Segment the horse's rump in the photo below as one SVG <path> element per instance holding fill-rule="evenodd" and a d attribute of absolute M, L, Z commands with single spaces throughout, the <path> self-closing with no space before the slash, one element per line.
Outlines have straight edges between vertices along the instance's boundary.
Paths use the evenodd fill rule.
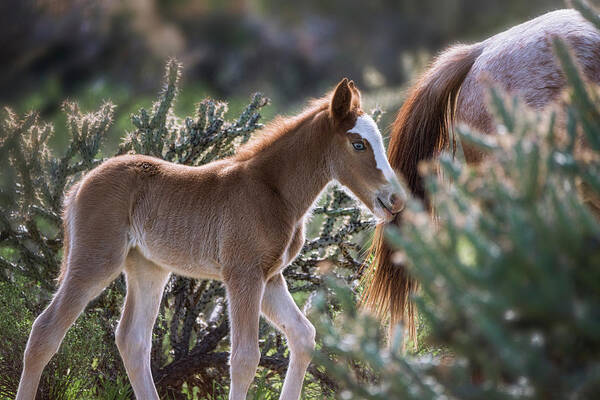
<path fill-rule="evenodd" d="M 600 84 L 600 33 L 575 10 L 558 10 L 519 25 L 477 44 L 454 46 L 442 53 L 411 89 L 392 126 L 388 157 L 393 168 L 401 174 L 414 196 L 428 202 L 418 168 L 420 163 L 434 158 L 443 150 L 454 146 L 453 137 L 450 133 L 455 122 L 463 123 L 484 133 L 493 134 L 495 129 L 492 118 L 486 107 L 486 86 L 492 83 L 508 93 L 521 97 L 531 108 L 540 109 L 557 100 L 567 83 L 553 54 L 552 37 L 559 36 L 571 46 L 587 81 Z M 376 230 L 371 251 L 373 258 L 364 275 L 365 290 L 361 303 L 381 317 L 390 316 L 391 326 L 401 321 L 411 336 L 415 334 L 414 309 L 410 297 L 417 289 L 417 283 L 404 266 L 392 263 L 392 250 L 383 239 L 383 225 Z M 476 161 L 482 155 L 469 151 L 466 155 L 468 161 Z M 398 227 L 402 221 L 399 215 L 394 222 Z"/>

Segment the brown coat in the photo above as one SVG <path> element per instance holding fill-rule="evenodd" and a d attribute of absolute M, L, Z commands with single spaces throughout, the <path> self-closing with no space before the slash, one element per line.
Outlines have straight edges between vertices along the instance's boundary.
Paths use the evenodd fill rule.
<path fill-rule="evenodd" d="M 178 165 L 147 156 L 128 155 L 111 158 L 86 175 L 66 196 L 64 218 L 66 245 L 59 289 L 49 306 L 35 321 L 24 356 L 24 369 L 16 399 L 33 399 L 42 369 L 57 350 L 66 331 L 86 305 L 124 270 L 127 281 L 127 297 L 115 338 L 137 399 L 158 399 L 150 369 L 151 333 L 164 287 L 170 272 L 196 278 L 220 279 L 225 283 L 228 297 L 231 331 L 231 399 L 244 399 L 259 362 L 258 325 L 260 312 L 286 335 L 291 352 L 290 364 L 281 395 L 282 399 L 297 400 L 314 345 L 315 330 L 298 308 L 289 293 L 281 272 L 297 255 L 304 241 L 304 218 L 328 182 L 335 179 L 346 186 L 379 218 L 390 221 L 403 206 L 404 199 L 392 186 L 395 176 L 385 156 L 380 134 L 375 124 L 360 108 L 360 95 L 352 82 L 344 79 L 338 85 L 333 95 L 318 101 L 298 116 L 279 120 L 267 127 L 259 138 L 245 146 L 233 157 L 198 167 Z"/>
<path fill-rule="evenodd" d="M 476 44 L 454 46 L 443 52 L 413 86 L 392 127 L 388 155 L 391 166 L 402 175 L 408 187 L 416 197 L 427 200 L 418 168 L 419 164 L 438 155 L 440 151 L 452 145 L 450 133 L 455 122 L 463 123 L 486 134 L 495 134 L 494 122 L 486 107 L 489 84 L 495 84 L 512 95 L 520 96 L 529 107 L 540 110 L 558 100 L 566 85 L 566 81 L 554 56 L 550 39 L 555 36 L 562 38 L 572 49 L 588 81 L 593 84 L 600 84 L 600 33 L 575 10 L 557 10 L 526 22 Z M 362 301 L 364 305 L 384 317 L 390 316 L 392 326 L 402 321 L 414 338 L 414 305 L 409 300 L 418 285 L 403 265 L 393 265 L 392 251 L 383 240 L 383 227 L 378 225 L 372 248 L 374 260 L 365 274 L 367 285 Z M 477 162 L 483 155 L 464 144 L 467 162 Z M 401 216 L 394 223 L 401 224 Z"/>

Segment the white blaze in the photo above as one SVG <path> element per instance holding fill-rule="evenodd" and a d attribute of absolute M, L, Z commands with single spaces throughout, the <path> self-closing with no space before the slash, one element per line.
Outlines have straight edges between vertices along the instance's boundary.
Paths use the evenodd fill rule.
<path fill-rule="evenodd" d="M 357 118 L 357 119 L 354 127 L 347 131 L 350 133 L 354 133 L 358 134 L 367 141 L 370 145 L 374 154 L 377 168 L 381 170 L 385 177 L 390 182 L 395 182 L 397 178 L 387 159 L 381 134 L 375 121 L 368 114 L 363 114 Z"/>

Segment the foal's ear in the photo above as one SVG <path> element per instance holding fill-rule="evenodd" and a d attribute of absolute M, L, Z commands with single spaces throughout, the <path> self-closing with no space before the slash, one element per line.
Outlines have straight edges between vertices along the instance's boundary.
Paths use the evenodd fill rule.
<path fill-rule="evenodd" d="M 352 105 L 352 100 L 353 94 L 350 88 L 349 83 L 347 78 L 343 78 L 338 84 L 333 94 L 330 106 L 330 112 L 333 118 L 337 120 L 341 120 L 350 112 Z"/>
<path fill-rule="evenodd" d="M 349 86 L 353 94 L 352 105 L 352 106 L 357 108 L 361 108 L 361 95 L 353 80 L 349 80 Z"/>

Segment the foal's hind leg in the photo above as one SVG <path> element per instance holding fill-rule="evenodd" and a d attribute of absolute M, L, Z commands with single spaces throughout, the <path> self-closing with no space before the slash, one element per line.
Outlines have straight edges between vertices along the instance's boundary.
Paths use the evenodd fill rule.
<path fill-rule="evenodd" d="M 70 258 L 64 280 L 48 307 L 38 316 L 33 325 L 26 348 L 23 363 L 23 370 L 17 394 L 17 400 L 33 400 L 36 394 L 40 377 L 45 366 L 57 351 L 68 329 L 91 300 L 99 295 L 106 286 L 116 278 L 121 271 L 125 252 L 125 240 L 122 249 L 114 248 L 109 256 L 101 257 L 91 252 L 83 253 L 80 248 L 72 245 Z"/>
<path fill-rule="evenodd" d="M 299 309 L 290 294 L 283 276 L 279 274 L 267 282 L 262 302 L 262 313 L 286 336 L 290 350 L 290 360 L 280 398 L 282 400 L 295 400 L 299 399 L 306 370 L 310 362 L 315 344 L 315 330 L 313 326 Z"/>
<path fill-rule="evenodd" d="M 164 287 L 168 279 L 169 273 L 146 259 L 134 249 L 126 259 L 126 269 L 127 291 L 125 304 L 116 334 L 116 342 L 137 399 L 159 399 L 158 395 L 153 382 L 150 365 L 150 361 L 152 338 L 152 330 L 158 311 Z"/>

